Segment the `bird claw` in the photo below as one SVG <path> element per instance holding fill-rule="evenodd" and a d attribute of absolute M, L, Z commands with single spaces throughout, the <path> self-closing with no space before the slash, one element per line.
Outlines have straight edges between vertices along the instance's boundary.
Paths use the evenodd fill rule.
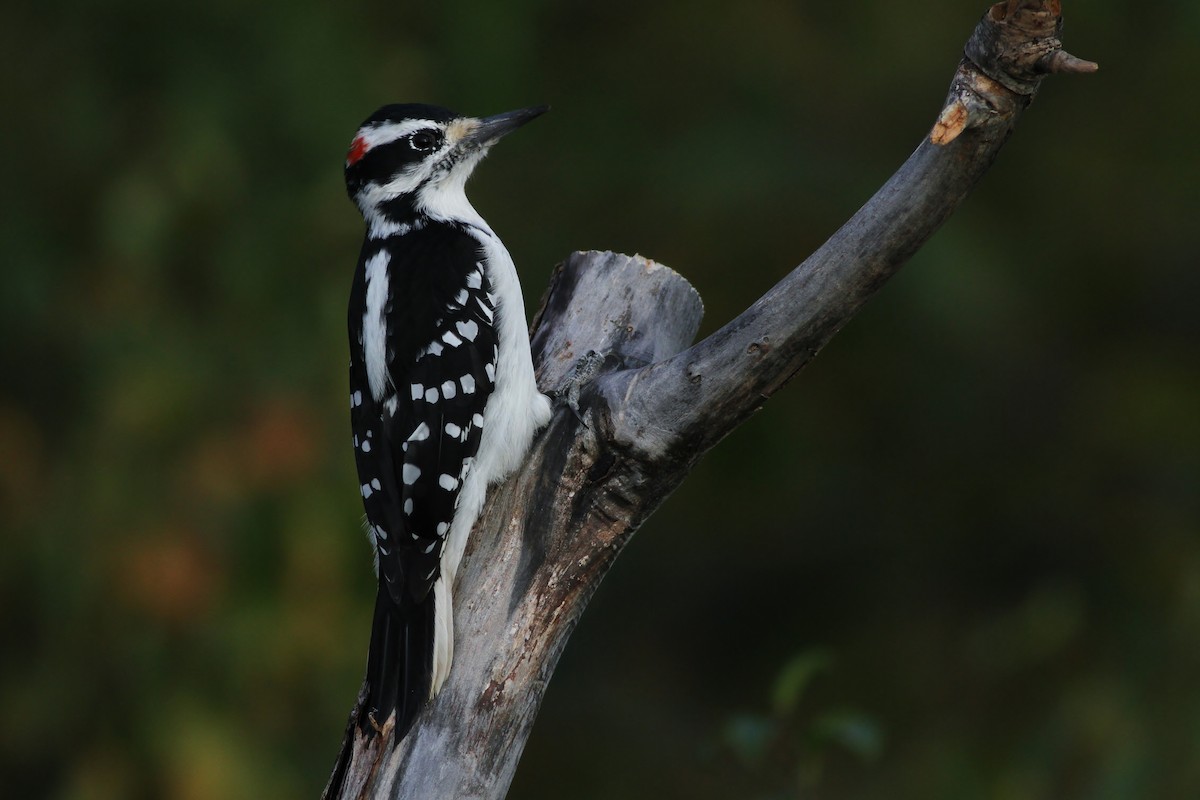
<path fill-rule="evenodd" d="M 605 356 L 595 351 L 589 351 L 577 361 L 572 369 L 554 393 L 556 402 L 564 404 L 570 409 L 581 425 L 589 427 L 581 411 L 579 402 L 581 390 L 584 385 L 591 382 L 600 372 L 605 362 Z"/>

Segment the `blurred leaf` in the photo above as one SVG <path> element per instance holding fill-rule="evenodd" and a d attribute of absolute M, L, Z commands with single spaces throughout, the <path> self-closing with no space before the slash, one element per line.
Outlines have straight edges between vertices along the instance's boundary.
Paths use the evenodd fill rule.
<path fill-rule="evenodd" d="M 735 717 L 726 724 L 724 740 L 745 767 L 752 770 L 758 769 L 766 759 L 768 752 L 778 733 L 778 722 L 763 716 L 744 714 Z"/>
<path fill-rule="evenodd" d="M 879 758 L 883 749 L 883 733 L 877 721 L 872 717 L 861 712 L 848 710 L 826 713 L 815 720 L 812 727 L 812 734 L 818 742 L 836 744 L 865 761 L 873 761 Z"/>
<path fill-rule="evenodd" d="M 1063 651 L 1081 632 L 1085 622 L 1086 606 L 1078 587 L 1056 581 L 1034 588 L 1020 605 L 1001 614 L 986 624 L 981 624 L 968 639 L 967 645 L 974 660 L 986 669 L 1001 673 L 1037 664 L 1053 657 Z"/>
<path fill-rule="evenodd" d="M 772 710 L 777 717 L 786 717 L 791 715 L 795 710 L 806 689 L 817 675 L 830 669 L 834 660 L 830 650 L 818 648 L 802 653 L 791 660 L 778 675 L 772 689 Z"/>

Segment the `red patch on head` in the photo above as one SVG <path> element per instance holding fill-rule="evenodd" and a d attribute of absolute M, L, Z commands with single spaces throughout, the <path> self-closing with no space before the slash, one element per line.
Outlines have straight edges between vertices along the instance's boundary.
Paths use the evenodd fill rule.
<path fill-rule="evenodd" d="M 369 150 L 369 146 L 362 136 L 358 136 L 353 141 L 347 154 L 346 165 L 351 166 L 358 162 Z"/>

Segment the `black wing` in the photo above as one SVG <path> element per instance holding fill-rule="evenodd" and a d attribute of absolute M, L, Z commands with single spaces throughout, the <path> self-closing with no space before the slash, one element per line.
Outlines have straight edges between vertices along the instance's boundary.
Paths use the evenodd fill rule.
<path fill-rule="evenodd" d="M 423 603 L 438 575 L 440 560 L 461 486 L 479 446 L 485 405 L 494 387 L 497 336 L 493 321 L 495 309 L 477 240 L 457 227 L 430 225 L 424 229 L 364 247 L 355 293 L 351 306 L 351 397 L 356 459 L 368 524 L 378 553 L 381 588 L 399 608 Z M 352 309 L 364 307 L 366 290 L 362 264 L 382 247 L 388 250 L 389 293 L 385 314 L 387 377 L 384 395 L 378 400 L 371 396 L 361 344 L 362 318 Z"/>

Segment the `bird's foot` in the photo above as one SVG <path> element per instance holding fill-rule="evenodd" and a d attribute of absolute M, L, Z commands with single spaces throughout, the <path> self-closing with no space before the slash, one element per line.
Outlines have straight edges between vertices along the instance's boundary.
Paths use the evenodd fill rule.
<path fill-rule="evenodd" d="M 587 423 L 581 412 L 580 405 L 580 395 L 582 387 L 592 381 L 599 375 L 606 360 L 605 356 L 595 351 L 589 351 L 577 361 L 571 371 L 554 391 L 553 396 L 556 404 L 564 404 L 572 411 L 576 418 L 583 426 L 587 428 Z"/>

